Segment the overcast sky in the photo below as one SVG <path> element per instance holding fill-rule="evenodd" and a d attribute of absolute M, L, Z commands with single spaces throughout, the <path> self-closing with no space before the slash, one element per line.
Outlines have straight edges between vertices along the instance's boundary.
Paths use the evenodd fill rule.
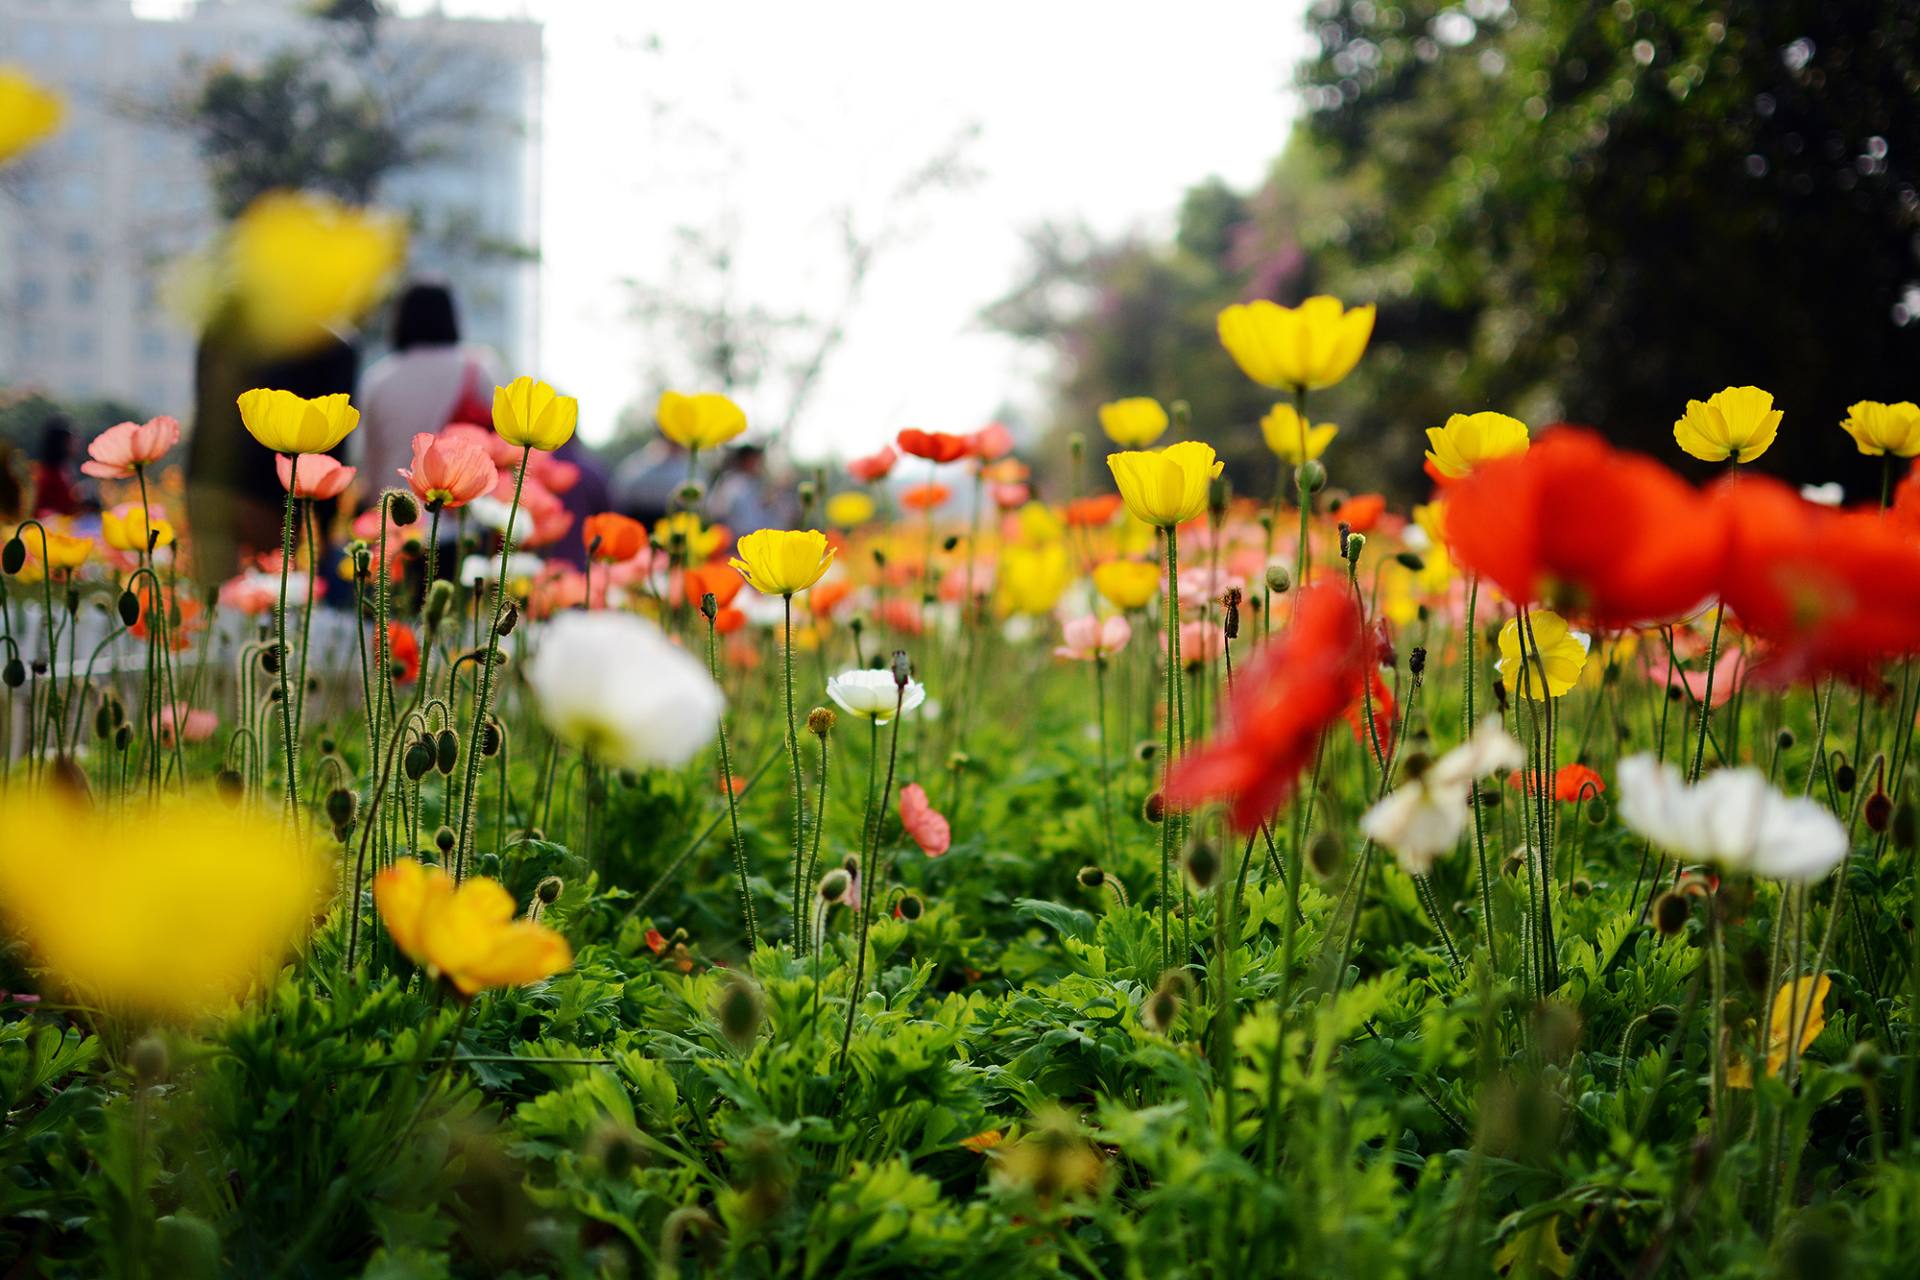
<path fill-rule="evenodd" d="M 964 156 L 980 176 L 969 188 L 924 199 L 910 237 L 879 261 L 842 349 L 796 426 L 801 454 L 860 452 L 907 425 L 964 431 L 985 422 L 1000 405 L 1038 406 L 1046 358 L 983 330 L 977 312 L 1020 278 L 1023 230 L 1045 219 L 1083 220 L 1104 233 L 1167 229 L 1183 189 L 1212 173 L 1244 186 L 1260 179 L 1296 112 L 1290 72 L 1305 50 L 1304 0 L 1079 3 L 999 0 L 936 6 L 884 2 L 657 4 L 612 0 L 444 0 L 448 13 L 530 13 L 547 23 L 542 374 L 580 396 L 587 438 L 605 439 L 621 407 L 651 389 L 626 279 L 671 283 L 675 226 L 737 220 L 739 297 L 784 309 L 837 299 L 832 211 L 848 204 L 877 217 L 889 188 L 971 123 L 981 131 Z M 750 420 L 770 427 L 777 397 L 747 398 Z"/>

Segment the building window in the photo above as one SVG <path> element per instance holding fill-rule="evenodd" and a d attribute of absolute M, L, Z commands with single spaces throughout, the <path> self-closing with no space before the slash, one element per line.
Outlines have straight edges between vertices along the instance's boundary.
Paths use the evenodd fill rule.
<path fill-rule="evenodd" d="M 47 296 L 46 282 L 42 277 L 35 275 L 23 275 L 18 279 L 17 292 L 20 306 L 24 309 L 37 308 L 45 303 Z"/>
<path fill-rule="evenodd" d="M 96 354 L 97 348 L 96 336 L 90 328 L 72 330 L 68 336 L 67 353 L 71 358 L 91 358 Z"/>
<path fill-rule="evenodd" d="M 76 270 L 70 276 L 68 293 L 69 301 L 78 306 L 87 306 L 93 303 L 96 291 L 94 273 L 90 270 Z"/>

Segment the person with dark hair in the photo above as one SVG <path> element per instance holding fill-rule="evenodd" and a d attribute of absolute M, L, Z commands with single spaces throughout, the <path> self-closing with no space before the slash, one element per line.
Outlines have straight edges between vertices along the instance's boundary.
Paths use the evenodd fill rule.
<path fill-rule="evenodd" d="M 454 421 L 490 427 L 494 377 L 482 354 L 462 345 L 454 296 L 445 284 L 417 281 L 407 286 L 395 304 L 391 352 L 367 369 L 356 402 L 362 413 L 361 426 L 347 442 L 357 453 L 361 483 L 368 496 L 401 483 L 396 471 L 410 463 L 412 437 L 419 432 L 436 432 Z"/>
<path fill-rule="evenodd" d="M 37 517 L 77 515 L 81 509 L 80 497 L 73 477 L 76 437 L 69 419 L 56 414 L 45 421 L 35 453 L 33 472 L 34 512 Z"/>

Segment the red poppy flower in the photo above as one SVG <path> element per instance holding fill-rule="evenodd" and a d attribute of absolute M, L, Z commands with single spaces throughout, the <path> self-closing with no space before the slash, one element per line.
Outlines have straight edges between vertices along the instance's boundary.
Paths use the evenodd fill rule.
<path fill-rule="evenodd" d="M 946 503 L 950 496 L 950 490 L 945 485 L 931 484 L 915 485 L 901 493 L 899 501 L 903 507 L 913 510 L 930 511 Z"/>
<path fill-rule="evenodd" d="M 1776 680 L 1815 679 L 1832 672 L 1869 683 L 1877 678 L 1877 668 L 1890 657 L 1920 650 L 1920 549 L 1902 519 L 1873 511 L 1837 511 L 1808 502 L 1786 484 L 1761 475 L 1741 475 L 1716 484 L 1711 495 L 1729 530 L 1730 548 L 1722 583 L 1722 597 L 1746 631 L 1769 642 L 1773 652 L 1754 674 Z"/>
<path fill-rule="evenodd" d="M 899 811 L 903 829 L 914 839 L 928 857 L 938 857 L 949 850 L 951 842 L 951 833 L 948 820 L 933 808 L 925 791 L 918 783 L 910 783 L 902 788 L 899 798 Z"/>
<path fill-rule="evenodd" d="M 582 541 L 592 558 L 605 562 L 619 562 L 631 559 L 649 544 L 646 527 L 640 522 L 624 515 L 609 512 L 588 516 L 582 524 Z"/>
<path fill-rule="evenodd" d="M 1346 523 L 1352 532 L 1368 532 L 1377 525 L 1385 510 L 1385 497 L 1379 494 L 1360 494 L 1348 498 L 1342 503 L 1334 514 L 1338 521 Z"/>
<path fill-rule="evenodd" d="M 1163 793 L 1168 803 L 1185 806 L 1216 798 L 1229 801 L 1231 821 L 1242 832 L 1254 830 L 1295 787 L 1300 771 L 1309 763 L 1322 733 L 1358 697 L 1368 669 L 1369 655 L 1360 612 L 1351 595 L 1342 587 L 1327 585 L 1301 591 L 1289 627 L 1274 637 L 1238 678 L 1219 732 L 1170 770 Z"/>
<path fill-rule="evenodd" d="M 900 449 L 910 455 L 927 459 L 937 464 L 951 462 L 966 456 L 969 451 L 968 437 L 942 432 L 928 432 L 910 428 L 899 431 L 897 439 Z"/>
<path fill-rule="evenodd" d="M 852 585 L 841 578 L 818 582 L 808 593 L 808 608 L 817 617 L 830 617 L 835 607 L 851 595 Z"/>
<path fill-rule="evenodd" d="M 744 581 L 736 571 L 723 564 L 690 566 L 681 577 L 686 602 L 697 609 L 704 594 L 713 594 L 718 609 L 725 610 L 739 594 Z"/>
<path fill-rule="evenodd" d="M 1554 799 L 1560 803 L 1578 802 L 1583 796 L 1605 794 L 1606 787 L 1601 775 L 1586 765 L 1578 763 L 1568 763 L 1555 771 L 1553 789 Z M 1523 789 L 1523 770 L 1514 770 L 1506 777 L 1506 785 L 1515 790 Z M 1526 776 L 1528 794 L 1537 794 L 1537 788 L 1533 783 L 1539 774 L 1533 773 Z"/>
<path fill-rule="evenodd" d="M 1719 507 L 1663 465 L 1645 457 L 1615 449 L 1591 430 L 1561 426 L 1544 433 L 1526 453 L 1487 462 L 1447 489 L 1446 537 L 1457 561 L 1492 582 L 1515 604 L 1542 604 L 1605 629 L 1670 618 L 1694 608 L 1714 592 L 1725 560 L 1729 533 Z"/>
<path fill-rule="evenodd" d="M 421 657 L 418 641 L 412 629 L 402 622 L 392 620 L 387 625 L 389 660 L 401 668 L 397 678 L 403 683 L 410 683 L 418 677 Z"/>
<path fill-rule="evenodd" d="M 663 952 L 667 946 L 667 938 L 656 929 L 649 928 L 644 937 L 645 943 L 652 952 L 657 955 Z"/>
<path fill-rule="evenodd" d="M 887 477 L 898 460 L 899 454 L 890 444 L 875 452 L 851 460 L 845 465 L 850 476 L 864 483 L 871 483 Z"/>

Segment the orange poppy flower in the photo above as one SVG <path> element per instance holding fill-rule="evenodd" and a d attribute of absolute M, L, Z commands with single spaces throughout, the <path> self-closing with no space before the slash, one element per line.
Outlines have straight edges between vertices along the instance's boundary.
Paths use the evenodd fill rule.
<path fill-rule="evenodd" d="M 582 526 L 582 541 L 593 559 L 605 562 L 619 562 L 631 559 L 649 544 L 646 527 L 640 522 L 622 514 L 607 512 L 587 517 Z"/>
<path fill-rule="evenodd" d="M 950 491 L 946 486 L 934 483 L 913 486 L 902 493 L 899 500 L 902 506 L 909 509 L 921 511 L 930 511 L 943 505 L 950 498 Z"/>
<path fill-rule="evenodd" d="M 1365 533 L 1376 527 L 1385 511 L 1386 502 L 1383 495 L 1370 493 L 1351 496 L 1342 503 L 1334 514 L 1337 520 L 1347 524 L 1351 531 Z"/>
<path fill-rule="evenodd" d="M 836 579 L 818 583 L 809 594 L 809 606 L 815 617 L 830 617 L 837 605 L 844 601 L 850 594 L 852 590 L 851 584 L 844 580 Z"/>
<path fill-rule="evenodd" d="M 743 587 L 744 580 L 728 566 L 720 564 L 692 566 L 684 571 L 682 578 L 685 602 L 697 608 L 705 594 L 713 594 L 718 610 L 726 611 Z"/>
<path fill-rule="evenodd" d="M 1105 494 L 1073 500 L 1067 505 L 1065 516 L 1067 525 L 1082 527 L 1102 527 L 1110 523 L 1121 508 L 1123 501 L 1118 494 Z"/>
<path fill-rule="evenodd" d="M 1553 791 L 1554 799 L 1560 803 L 1575 803 L 1587 795 L 1603 795 L 1607 789 L 1601 775 L 1586 765 L 1576 762 L 1561 766 L 1554 774 Z M 1506 778 L 1506 785 L 1516 791 L 1523 788 L 1523 770 L 1513 770 Z M 1536 772 L 1524 775 L 1525 788 L 1529 794 L 1537 794 L 1536 780 L 1540 775 Z"/>

